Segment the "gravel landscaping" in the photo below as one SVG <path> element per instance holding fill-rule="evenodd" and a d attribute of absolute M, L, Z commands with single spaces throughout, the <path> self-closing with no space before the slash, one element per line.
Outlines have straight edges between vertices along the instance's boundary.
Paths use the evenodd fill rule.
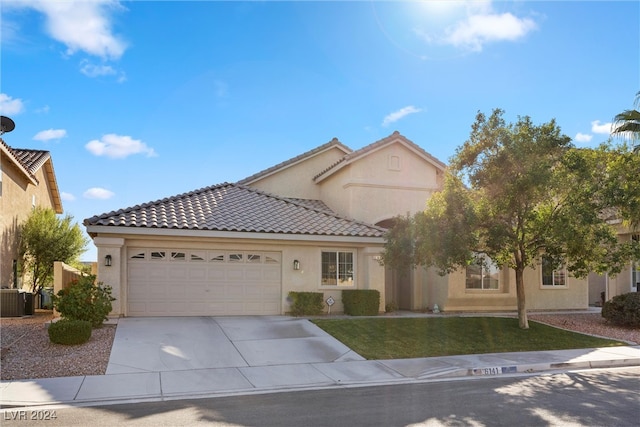
<path fill-rule="evenodd" d="M 51 343 L 44 325 L 53 318 L 52 312 L 41 310 L 31 317 L 19 318 L 0 318 L 0 339 L 1 361 L 0 380 L 10 380 L 89 375 L 103 375 L 106 370 L 116 329 L 116 325 L 106 325 L 101 328 L 93 330 L 91 338 L 87 343 L 76 346 L 68 346 Z M 633 345 L 640 345 L 640 329 L 626 328 L 608 325 L 599 313 L 582 314 L 582 313 L 557 314 L 529 313 L 529 319 L 565 329 L 628 342 Z"/>

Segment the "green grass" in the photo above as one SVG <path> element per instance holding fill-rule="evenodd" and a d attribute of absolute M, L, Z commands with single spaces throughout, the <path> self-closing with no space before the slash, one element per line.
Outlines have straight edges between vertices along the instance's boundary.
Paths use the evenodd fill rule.
<path fill-rule="evenodd" d="M 622 342 L 594 337 L 567 331 L 530 321 L 528 330 L 520 329 L 516 318 L 482 317 L 449 317 L 445 318 L 372 318 L 350 319 L 317 319 L 312 321 L 321 328 L 367 359 L 394 359 L 506 352 L 535 351 L 603 347 L 628 345 Z"/>

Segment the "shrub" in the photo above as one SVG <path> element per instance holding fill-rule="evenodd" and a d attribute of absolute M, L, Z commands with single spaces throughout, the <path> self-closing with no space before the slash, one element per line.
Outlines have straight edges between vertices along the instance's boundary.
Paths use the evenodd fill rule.
<path fill-rule="evenodd" d="M 391 301 L 385 305 L 385 312 L 388 313 L 394 312 L 398 310 L 398 304 L 393 301 Z"/>
<path fill-rule="evenodd" d="M 353 316 L 370 316 L 379 314 L 380 294 L 378 290 L 342 290 L 342 300 L 344 307 L 344 313 Z"/>
<path fill-rule="evenodd" d="M 323 293 L 313 292 L 296 292 L 292 291 L 287 295 L 291 301 L 291 314 L 295 316 L 310 315 L 320 315 L 323 311 Z"/>
<path fill-rule="evenodd" d="M 616 325 L 640 327 L 640 292 L 632 292 L 613 297 L 611 300 L 605 302 L 602 309 L 602 316 L 609 322 Z"/>
<path fill-rule="evenodd" d="M 53 296 L 53 303 L 56 310 L 61 313 L 62 317 L 73 320 L 84 320 L 89 322 L 94 327 L 100 327 L 107 318 L 108 313 L 112 311 L 112 306 L 111 302 L 115 300 L 111 295 L 112 290 L 110 286 L 106 286 L 101 282 L 95 283 L 96 276 L 92 275 L 88 275 L 72 281 L 70 286 L 58 292 L 58 294 Z"/>
<path fill-rule="evenodd" d="M 81 320 L 62 319 L 57 322 L 50 325 L 48 329 L 49 339 L 54 343 L 66 345 L 76 345 L 84 343 L 90 339 L 92 331 L 92 326 L 89 321 Z"/>

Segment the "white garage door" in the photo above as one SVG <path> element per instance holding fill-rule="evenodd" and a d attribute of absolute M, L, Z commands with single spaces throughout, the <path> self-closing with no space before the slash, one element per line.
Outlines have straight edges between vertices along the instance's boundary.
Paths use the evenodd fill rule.
<path fill-rule="evenodd" d="M 189 250 L 175 249 L 128 249 L 128 316 L 266 315 L 281 314 L 281 254 L 277 252 L 242 251 Z"/>

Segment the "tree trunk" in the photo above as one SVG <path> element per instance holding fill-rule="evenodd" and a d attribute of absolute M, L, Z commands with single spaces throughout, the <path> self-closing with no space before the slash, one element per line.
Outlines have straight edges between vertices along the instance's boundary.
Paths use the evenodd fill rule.
<path fill-rule="evenodd" d="M 519 327 L 522 329 L 528 329 L 529 327 L 527 314 L 526 307 L 526 302 L 524 284 L 524 267 L 518 266 L 515 270 L 516 281 L 517 299 L 517 307 L 519 323 Z"/>

